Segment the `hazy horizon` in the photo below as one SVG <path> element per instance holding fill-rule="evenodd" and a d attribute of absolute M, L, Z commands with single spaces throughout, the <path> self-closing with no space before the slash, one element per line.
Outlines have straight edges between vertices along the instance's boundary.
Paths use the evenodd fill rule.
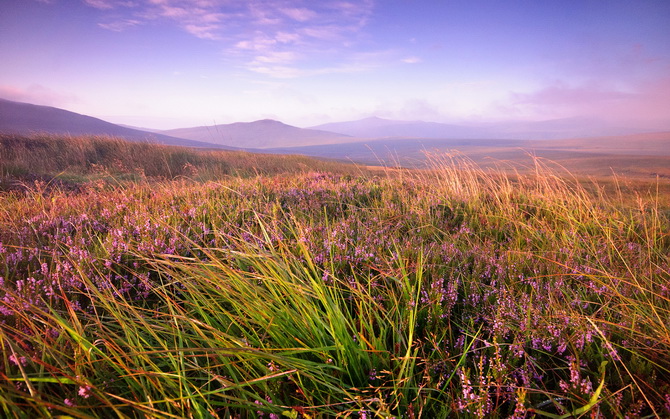
<path fill-rule="evenodd" d="M 595 118 L 627 126 L 670 130 L 670 1 L 568 1 L 564 2 L 428 1 L 342 1 L 254 0 L 236 3 L 224 0 L 5 0 L 0 8 L 0 58 L 0 98 L 57 107 L 120 124 L 157 129 L 166 129 L 271 119 L 302 127 L 376 116 L 389 119 L 460 123 L 505 120 L 542 120 L 576 117 Z"/>

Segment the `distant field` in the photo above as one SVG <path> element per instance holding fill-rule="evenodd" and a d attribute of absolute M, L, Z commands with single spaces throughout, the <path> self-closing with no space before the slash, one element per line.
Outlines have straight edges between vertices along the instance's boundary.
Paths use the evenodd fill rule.
<path fill-rule="evenodd" d="M 670 156 L 670 132 L 657 132 L 650 133 L 616 136 L 559 140 L 538 141 L 533 143 L 534 147 L 545 149 L 551 149 L 571 151 L 577 151 L 587 153 L 599 153 L 633 155 L 645 155 Z"/>
<path fill-rule="evenodd" d="M 596 152 L 585 152 L 569 150 L 535 149 L 509 149 L 477 147 L 460 148 L 457 152 L 470 158 L 478 164 L 484 167 L 513 167 L 522 170 L 526 168 L 532 168 L 534 158 L 541 158 L 551 165 L 560 165 L 573 174 L 589 176 L 608 176 L 615 174 L 630 177 L 652 179 L 657 176 L 662 179 L 670 179 L 670 156 L 658 155 L 631 155 Z"/>
<path fill-rule="evenodd" d="M 549 160 L 564 167 L 574 174 L 597 176 L 608 176 L 614 173 L 621 175 L 648 179 L 657 177 L 670 179 L 670 133 L 651 133 L 612 137 L 560 140 L 535 141 L 515 140 L 443 140 L 421 139 L 388 139 L 333 146 L 318 146 L 284 149 L 279 151 L 284 152 L 327 157 L 344 161 L 362 162 L 369 164 L 421 167 L 425 166 L 427 153 L 449 153 L 462 155 L 485 167 L 514 167 L 519 170 L 533 166 L 533 156 Z"/>

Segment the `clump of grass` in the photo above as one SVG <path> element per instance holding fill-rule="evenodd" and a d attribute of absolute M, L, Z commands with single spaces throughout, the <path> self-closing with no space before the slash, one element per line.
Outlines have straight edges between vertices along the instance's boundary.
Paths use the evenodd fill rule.
<path fill-rule="evenodd" d="M 6 416 L 36 415 L 107 416 L 193 417 L 283 415 L 287 417 L 500 417 L 601 415 L 607 417 L 670 415 L 669 349 L 670 283 L 670 221 L 661 198 L 625 192 L 623 185 L 612 195 L 596 184 L 584 184 L 565 173 L 553 171 L 540 161 L 533 173 L 510 173 L 480 169 L 467 161 L 436 159 L 431 171 L 388 171 L 382 176 L 318 172 L 247 177 L 225 177 L 213 182 L 194 183 L 184 180 L 120 184 L 114 187 L 87 186 L 76 193 L 34 188 L 29 194 L 0 193 L 0 344 L 3 348 L 1 405 Z"/>

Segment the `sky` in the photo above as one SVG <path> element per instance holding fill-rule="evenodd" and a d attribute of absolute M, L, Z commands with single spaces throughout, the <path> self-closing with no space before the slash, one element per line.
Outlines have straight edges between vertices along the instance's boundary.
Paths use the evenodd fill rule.
<path fill-rule="evenodd" d="M 629 126 L 670 129 L 670 1 L 662 0 L 157 0 L 0 0 L 0 98 L 58 107 L 122 124 L 160 129 L 220 124 L 269 118 L 302 127 L 374 116 L 394 119 L 460 123 L 587 117 Z"/>

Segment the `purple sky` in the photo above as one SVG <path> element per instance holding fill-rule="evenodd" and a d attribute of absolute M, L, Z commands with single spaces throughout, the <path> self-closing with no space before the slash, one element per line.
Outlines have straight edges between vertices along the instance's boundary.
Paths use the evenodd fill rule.
<path fill-rule="evenodd" d="M 351 0 L 1 0 L 0 7 L 0 98 L 54 106 L 120 123 L 153 128 L 171 128 L 272 118 L 300 126 L 372 116 L 445 122 L 487 121 L 505 119 L 546 119 L 576 116 L 598 117 L 626 125 L 670 129 L 670 0 L 492 0 L 488 1 L 468 0 Z"/>

